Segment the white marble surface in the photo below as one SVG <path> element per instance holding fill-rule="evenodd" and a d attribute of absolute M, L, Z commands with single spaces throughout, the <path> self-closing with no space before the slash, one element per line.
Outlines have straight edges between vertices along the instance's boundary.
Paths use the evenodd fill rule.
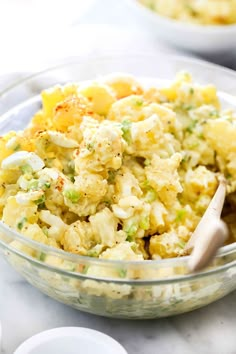
<path fill-rule="evenodd" d="M 0 318 L 3 328 L 3 343 L 2 354 L 12 354 L 20 343 L 36 333 L 48 329 L 61 326 L 81 326 L 99 330 L 110 335 L 122 343 L 130 354 L 236 354 L 236 293 L 233 293 L 216 303 L 191 313 L 166 319 L 146 321 L 131 321 L 113 320 L 82 313 L 56 302 L 38 291 L 21 278 L 4 260 L 0 257 Z M 157 42 L 156 38 L 142 29 L 138 20 L 129 11 L 124 10 L 122 1 L 106 0 L 99 0 L 94 2 L 94 7 L 83 17 L 79 16 L 75 21 L 77 25 L 68 32 L 61 29 L 55 38 L 55 31 L 41 36 L 39 42 L 36 32 L 34 42 L 30 36 L 19 41 L 20 35 L 15 42 L 15 46 L 10 47 L 7 38 L 1 43 L 0 74 L 5 75 L 0 77 L 0 86 L 3 87 L 23 75 L 21 73 L 13 74 L 15 72 L 33 70 L 43 62 L 52 62 L 56 58 L 67 55 L 71 56 L 90 53 L 99 54 L 98 53 L 123 51 L 127 52 L 138 51 L 152 52 L 163 50 L 172 53 L 177 51 Z M 233 66 L 235 62 L 233 55 L 226 58 L 217 58 L 218 62 L 223 60 Z M 29 4 L 29 0 L 23 0 Z"/>

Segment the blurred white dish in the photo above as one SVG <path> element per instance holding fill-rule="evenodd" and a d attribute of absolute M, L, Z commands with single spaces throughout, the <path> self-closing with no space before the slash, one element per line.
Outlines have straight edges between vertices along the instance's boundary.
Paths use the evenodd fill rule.
<path fill-rule="evenodd" d="M 119 343 L 109 336 L 97 331 L 86 328 L 76 327 L 63 327 L 61 328 L 57 328 L 40 333 L 27 340 L 17 348 L 14 354 L 78 354 L 128 354 Z"/>
<path fill-rule="evenodd" d="M 143 24 L 150 28 L 150 30 L 164 40 L 179 48 L 197 53 L 204 54 L 220 53 L 234 49 L 236 42 L 236 25 L 222 25 L 212 26 L 200 25 L 185 23 L 162 16 L 141 4 L 136 0 L 125 0 L 142 19 Z"/>

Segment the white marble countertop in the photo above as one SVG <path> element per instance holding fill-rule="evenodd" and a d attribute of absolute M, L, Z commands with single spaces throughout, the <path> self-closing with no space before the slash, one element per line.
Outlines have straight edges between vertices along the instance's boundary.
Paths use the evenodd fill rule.
<path fill-rule="evenodd" d="M 57 302 L 44 295 L 30 285 L 22 278 L 0 257 L 0 319 L 3 329 L 3 343 L 2 354 L 12 354 L 19 344 L 31 336 L 41 331 L 60 326 L 81 326 L 99 330 L 112 336 L 122 344 L 130 354 L 236 354 L 236 312 L 235 308 L 236 300 L 236 292 L 213 304 L 191 313 L 170 318 L 146 321 L 135 321 L 113 320 L 82 313 Z M 32 70 L 42 61 L 52 62 L 53 58 L 67 55 L 71 56 L 90 53 L 100 54 L 106 51 L 123 51 L 127 52 L 138 51 L 152 52 L 163 50 L 172 53 L 177 51 L 157 42 L 156 38 L 141 30 L 138 21 L 122 8 L 121 1 L 107 0 L 94 1 L 94 8 L 76 22 L 79 26 L 71 28 L 70 37 L 65 31 L 51 41 L 53 33 L 47 35 L 48 41 L 41 37 L 44 47 L 44 56 L 40 55 L 43 46 L 34 43 L 28 38 L 9 49 L 7 53 L 3 50 L 7 41 L 1 44 L 0 75 L 7 74 L 0 77 L 0 87 L 5 86 L 23 75 L 19 73 L 13 74 L 21 70 Z M 223 58 L 231 67 L 236 62 L 233 57 Z M 15 52 L 18 56 L 16 61 L 13 57 Z M 101 2 L 106 12 L 101 9 Z M 29 0 L 23 0 L 29 4 Z M 29 51 L 29 41 L 31 46 Z"/>

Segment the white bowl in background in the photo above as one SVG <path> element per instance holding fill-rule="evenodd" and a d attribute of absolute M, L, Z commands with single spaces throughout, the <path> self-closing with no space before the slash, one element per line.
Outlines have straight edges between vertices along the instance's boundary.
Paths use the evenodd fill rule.
<path fill-rule="evenodd" d="M 127 354 L 126 350 L 116 341 L 112 338 L 100 332 L 91 329 L 78 327 L 63 327 L 61 328 L 57 328 L 42 332 L 32 337 L 21 344 L 13 354 L 84 354 Z"/>
<path fill-rule="evenodd" d="M 143 5 L 136 0 L 125 0 L 128 5 L 133 9 L 140 18 L 146 29 L 148 28 L 161 39 L 168 42 L 173 45 L 182 49 L 201 54 L 208 54 L 220 53 L 234 49 L 236 44 L 236 24 L 230 25 L 201 25 L 185 23 L 162 16 Z"/>

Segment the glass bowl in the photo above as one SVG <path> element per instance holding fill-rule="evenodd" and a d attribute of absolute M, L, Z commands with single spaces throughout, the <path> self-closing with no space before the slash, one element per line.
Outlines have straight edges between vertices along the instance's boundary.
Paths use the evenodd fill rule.
<path fill-rule="evenodd" d="M 189 274 L 187 265 L 188 257 L 149 261 L 111 261 L 76 255 L 41 244 L 27 238 L 0 222 L 0 248 L 4 257 L 27 281 L 44 293 L 55 299 L 80 310 L 108 317 L 136 319 L 155 318 L 179 314 L 199 308 L 221 298 L 236 289 L 236 243 L 225 246 L 220 250 L 210 267 L 199 273 Z M 62 64 L 31 76 L 9 88 L 0 94 L 0 129 L 1 135 L 12 129 L 17 130 L 22 128 L 28 123 L 32 116 L 40 107 L 40 91 L 53 85 L 90 79 L 113 72 L 126 72 L 141 78 L 161 81 L 166 80 L 172 80 L 175 74 L 182 69 L 188 71 L 193 74 L 195 80 L 201 83 L 211 83 L 217 86 L 222 104 L 236 108 L 236 101 L 233 96 L 236 92 L 236 75 L 233 71 L 200 61 L 186 58 L 169 56 L 160 53 L 156 56 L 139 54 L 131 56 L 120 55 L 99 57 L 73 58 L 64 60 Z"/>

